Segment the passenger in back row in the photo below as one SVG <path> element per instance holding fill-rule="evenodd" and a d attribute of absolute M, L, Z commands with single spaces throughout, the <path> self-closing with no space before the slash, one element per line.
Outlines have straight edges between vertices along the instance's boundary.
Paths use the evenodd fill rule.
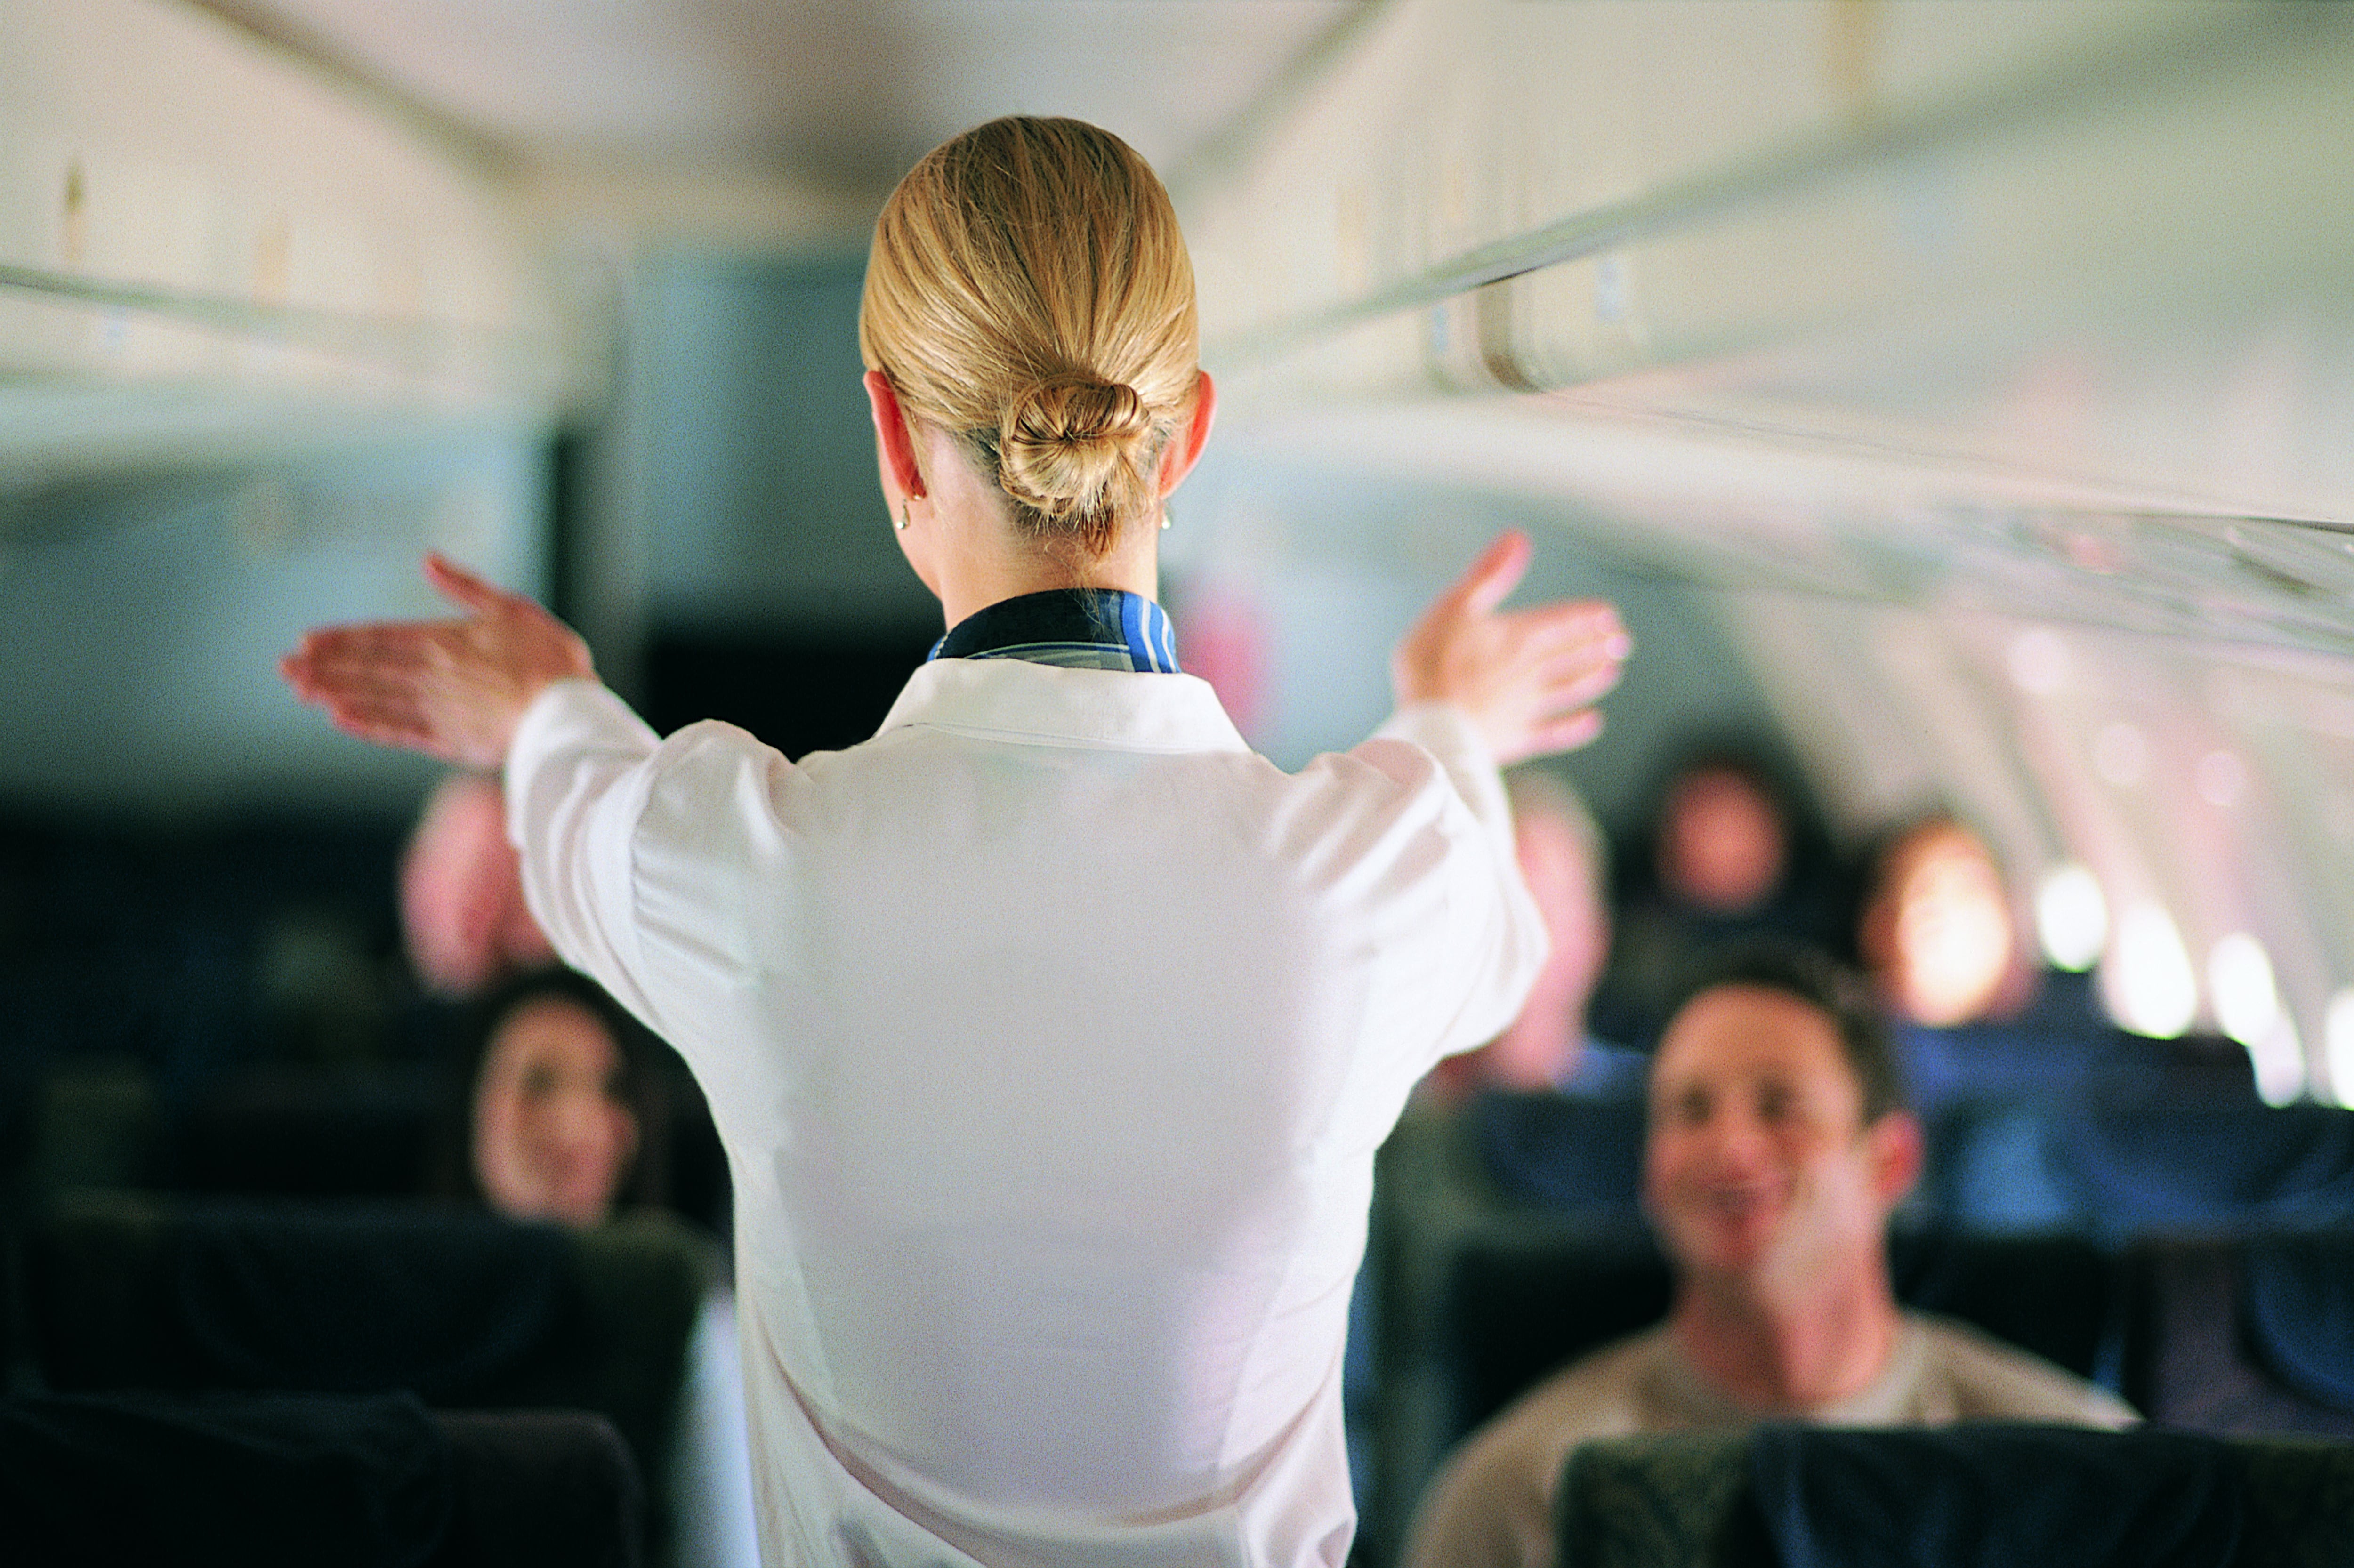
<path fill-rule="evenodd" d="M 1762 744 L 1723 741 L 1699 745 L 1677 760 L 1654 792 L 1658 816 L 1649 831 L 1627 840 L 1614 878 L 1616 934 L 1588 1012 L 1602 1038 L 1648 1047 L 1657 1041 L 1681 985 L 1702 956 L 1742 942 L 1776 941 L 1837 949 L 1849 941 L 1852 902 L 1819 815 L 1795 770 L 1776 761 Z"/>
<path fill-rule="evenodd" d="M 1650 1073 L 1644 1204 L 1678 1277 L 1665 1323 L 1591 1354 L 1528 1393 L 1460 1449 L 1426 1497 L 1408 1545 L 1412 1568 L 1478 1568 L 1552 1563 L 1551 1494 L 1570 1449 L 1585 1439 L 1646 1432 L 1742 1426 L 1765 1418 L 1879 1426 L 2008 1418 L 2120 1427 L 2137 1416 L 2104 1390 L 1959 1325 L 1899 1309 L 1891 1285 L 1885 1224 L 1922 1166 L 1922 1132 L 1903 1101 L 1885 1033 L 1859 980 L 1812 955 L 1755 951 L 1727 962 L 1671 1014 Z"/>
<path fill-rule="evenodd" d="M 1610 918 L 1606 895 L 1607 846 L 1579 795 L 1543 765 L 1531 762 L 1503 776 L 1511 812 L 1516 862 L 1546 927 L 1550 954 L 1519 1016 L 1500 1036 L 1476 1050 L 1441 1061 L 1426 1078 L 1425 1088 L 1447 1104 L 1483 1087 L 1520 1091 L 1561 1088 L 1607 1075 L 1628 1052 L 1606 1060 L 1598 1074 L 1586 1031 L 1585 1008 L 1610 943 Z"/>

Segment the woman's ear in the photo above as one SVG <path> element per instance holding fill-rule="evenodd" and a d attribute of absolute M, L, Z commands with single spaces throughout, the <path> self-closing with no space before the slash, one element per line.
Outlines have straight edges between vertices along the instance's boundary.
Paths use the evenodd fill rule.
<path fill-rule="evenodd" d="M 1196 406 L 1189 420 L 1162 450 L 1156 493 L 1164 499 L 1173 492 L 1198 461 L 1214 420 L 1215 387 L 1207 371 L 1198 372 Z"/>
<path fill-rule="evenodd" d="M 869 400 L 885 490 L 903 498 L 923 499 L 928 493 L 915 453 L 915 443 L 907 418 L 886 375 L 872 369 L 864 374 L 863 380 Z"/>

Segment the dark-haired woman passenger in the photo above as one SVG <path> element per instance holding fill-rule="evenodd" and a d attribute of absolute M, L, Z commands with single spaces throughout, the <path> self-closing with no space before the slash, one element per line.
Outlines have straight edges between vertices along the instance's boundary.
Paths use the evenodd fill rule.
<path fill-rule="evenodd" d="M 595 982 L 571 970 L 545 969 L 514 979 L 474 1006 L 452 1065 L 452 1104 L 442 1136 L 436 1185 L 507 1217 L 586 1228 L 663 1202 L 667 1104 L 658 1044 Z M 706 1297 L 690 1344 L 672 1484 L 677 1512 L 672 1556 L 678 1568 L 752 1568 L 758 1557 L 733 1293 L 722 1287 Z"/>
<path fill-rule="evenodd" d="M 1631 840 L 1615 876 L 1615 938 L 1590 1010 L 1597 1034 L 1623 1044 L 1649 1048 L 1666 1020 L 1666 1005 L 1712 955 L 1758 939 L 1816 947 L 1845 956 L 1850 942 L 1851 897 L 1825 833 L 1797 779 L 1756 746 L 1712 739 L 1684 751 L 1661 776 L 1649 830 Z"/>
<path fill-rule="evenodd" d="M 440 1186 L 478 1199 L 493 1211 L 513 1218 L 547 1220 L 576 1227 L 601 1224 L 619 1208 L 661 1202 L 667 1105 L 651 1037 L 593 981 L 572 971 L 551 968 L 515 979 L 474 1006 L 451 1075 L 461 1090 L 458 1123 L 445 1136 Z"/>

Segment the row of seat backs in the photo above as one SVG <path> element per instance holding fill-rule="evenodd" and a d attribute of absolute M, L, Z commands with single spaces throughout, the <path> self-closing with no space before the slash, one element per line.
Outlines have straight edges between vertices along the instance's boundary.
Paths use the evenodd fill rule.
<path fill-rule="evenodd" d="M 265 1568 L 631 1568 L 643 1560 L 642 1492 L 636 1463 L 607 1419 L 582 1411 L 429 1412 L 412 1396 L 140 1394 L 12 1396 L 0 1400 L 0 1509 L 11 1563 Z"/>
<path fill-rule="evenodd" d="M 181 1106 L 168 1106 L 153 1073 L 137 1063 L 117 1059 L 56 1065 L 30 1089 L 15 1142 L 16 1186 L 37 1195 L 94 1188 L 327 1198 L 409 1196 L 455 1185 L 456 1171 L 436 1169 L 462 1156 L 448 1085 L 431 1063 L 346 1065 L 281 1065 L 254 1067 L 218 1078 Z M 667 1162 L 660 1188 L 673 1209 L 716 1230 L 725 1225 L 728 1199 L 725 1160 L 703 1102 L 682 1070 L 670 1090 L 667 1136 L 652 1141 Z"/>
<path fill-rule="evenodd" d="M 412 987 L 403 973 L 396 874 L 407 822 L 283 815 L 175 825 L 47 820 L 0 808 L 0 1077 L 20 1079 L 58 1056 L 121 1052 L 175 1075 L 203 1075 L 265 1053 L 323 1052 L 322 1059 L 372 1055 L 406 1046 Z"/>
<path fill-rule="evenodd" d="M 710 1242 L 680 1222 L 649 1213 L 582 1233 L 415 1204 L 262 1205 L 186 1202 L 135 1194 L 86 1193 L 67 1198 L 20 1233 L 14 1253 L 8 1352 L 15 1382 L 64 1393 L 222 1391 L 362 1394 L 407 1390 L 439 1409 L 578 1407 L 610 1418 L 647 1480 L 649 1537 L 659 1552 L 673 1528 L 670 1478 L 691 1339 L 715 1270 Z"/>
<path fill-rule="evenodd" d="M 373 1065 L 365 1068 L 262 1067 L 226 1080 L 184 1107 L 168 1108 L 154 1073 L 138 1064 L 120 1058 L 55 1065 L 30 1091 L 20 1154 L 25 1187 L 37 1195 L 85 1189 L 145 1189 L 314 1197 L 403 1196 L 426 1191 L 446 1089 L 426 1064 Z"/>
<path fill-rule="evenodd" d="M 1958 1319 L 2118 1392 L 2151 1420 L 2225 1432 L 2288 1431 L 2354 1436 L 2354 1232 L 2306 1232 L 2143 1244 L 2115 1253 L 2079 1236 L 1988 1236 L 1945 1231 L 1899 1231 L 1891 1237 L 1892 1283 L 1905 1306 Z M 1445 1418 L 1447 1438 L 1459 1440 L 1553 1369 L 1665 1317 L 1671 1287 L 1669 1266 L 1645 1231 L 1564 1227 L 1548 1234 L 1474 1234 L 1463 1239 L 1436 1308 L 1432 1349 L 1451 1403 Z"/>
<path fill-rule="evenodd" d="M 2252 1098 L 2212 1097 L 2170 1101 L 2124 1092 L 2105 1097 L 1957 1101 L 1925 1114 L 1928 1160 L 1911 1211 L 1978 1227 L 2073 1229 L 2112 1238 L 2175 1229 L 2354 1221 L 2354 1111 L 2321 1106 L 2268 1107 Z M 1555 1095 L 1492 1093 L 1477 1097 L 1464 1111 L 1461 1128 L 1473 1165 L 1499 1203 L 1564 1213 L 1634 1214 L 1639 1204 L 1645 1110 L 1639 1099 L 1590 1100 Z"/>
<path fill-rule="evenodd" d="M 1984 1424 L 1935 1431 L 1851 1431 L 1767 1426 L 1745 1435 L 1678 1434 L 1590 1441 L 1570 1454 L 1554 1495 L 1559 1568 L 1894 1568 L 1926 1563 L 2020 1568 L 2321 1568 L 2354 1561 L 2354 1444 L 2327 1440 L 2217 1438 L 2168 1431 L 2108 1432 Z"/>

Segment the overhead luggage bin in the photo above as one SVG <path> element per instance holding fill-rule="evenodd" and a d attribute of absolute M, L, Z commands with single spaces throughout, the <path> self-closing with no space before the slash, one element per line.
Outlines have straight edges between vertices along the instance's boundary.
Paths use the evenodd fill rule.
<path fill-rule="evenodd" d="M 2342 192 L 2354 186 L 2354 17 L 2338 6 L 2285 4 L 1728 5 L 1706 7 L 1416 0 L 1389 7 L 1335 63 L 1180 184 L 1204 286 L 1205 359 L 1229 380 L 1230 429 L 1253 412 L 1290 411 L 1269 446 L 1331 445 L 1339 456 L 1582 499 L 1642 524 L 1683 524 L 1703 571 L 1887 597 L 1913 588 L 1921 563 L 1883 513 L 1975 502 L 2067 512 L 2316 522 L 2354 515 L 2354 459 L 2338 439 L 2354 408 L 2344 368 L 2354 347 L 2354 232 L 2342 221 Z M 2338 588 L 2347 571 L 2257 527 L 2241 548 L 2264 569 Z M 1801 499 L 1818 511 L 1875 512 L 1893 541 L 1876 557 L 1800 524 Z M 1459 394 L 1543 394 L 1511 412 Z"/>
<path fill-rule="evenodd" d="M 20 483 L 200 460 L 211 463 L 445 427 L 546 423 L 558 403 L 565 376 L 555 304 L 485 154 L 408 111 L 329 76 L 191 6 L 141 0 L 0 0 L 0 476 Z"/>

